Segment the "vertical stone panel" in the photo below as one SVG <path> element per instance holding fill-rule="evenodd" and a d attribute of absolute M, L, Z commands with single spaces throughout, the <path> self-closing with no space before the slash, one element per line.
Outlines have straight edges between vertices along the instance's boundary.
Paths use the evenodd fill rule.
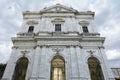
<path fill-rule="evenodd" d="M 80 73 L 80 71 L 83 75 L 84 73 L 82 70 L 84 69 L 81 69 L 82 57 L 81 53 L 82 55 L 80 47 L 78 46 L 77 45 L 76 50 L 77 61 L 78 63 L 77 62 L 78 66 L 77 64 L 78 68 L 78 74 L 79 78 L 81 76 Z"/>
<path fill-rule="evenodd" d="M 46 64 L 47 60 L 46 62 L 46 52 L 47 50 L 45 45 L 44 47 L 43 45 L 42 50 L 40 57 L 41 61 L 39 61 L 39 65 L 40 64 L 38 68 L 37 68 L 39 71 L 39 77 L 40 79 L 44 79 L 46 76 L 47 71 L 46 70 L 46 66 L 47 68 Z"/>
<path fill-rule="evenodd" d="M 70 80 L 72 74 L 70 73 L 72 73 L 71 68 L 71 60 L 70 51 L 70 47 L 66 47 L 68 48 L 65 48 L 65 54 L 67 55 L 65 55 L 67 59 L 68 60 L 64 60 L 66 61 L 65 64 L 65 68 L 66 66 L 65 70 L 66 69 L 65 73 L 66 71 L 66 80 Z"/>
<path fill-rule="evenodd" d="M 72 72 L 71 79 L 73 80 L 77 80 L 78 78 L 78 71 L 76 58 L 76 53 L 74 47 L 71 46 L 70 48 L 70 52 L 71 56 L 70 54 L 71 60 L 71 67 L 72 71 L 70 72 Z"/>
<path fill-rule="evenodd" d="M 102 64 L 101 65 L 103 72 L 104 76 L 106 79 L 109 78 L 113 78 L 114 76 L 112 70 L 111 70 L 106 57 L 105 53 L 104 48 L 99 48 L 98 51 L 99 54 L 102 59 Z"/>
<path fill-rule="evenodd" d="M 18 52 L 16 47 L 12 48 L 12 54 L 11 52 L 12 56 L 11 54 L 9 62 L 7 65 L 2 78 L 4 80 L 4 79 L 11 80 L 14 72 L 15 64 L 16 66 L 15 57 L 17 56 L 15 56 Z"/>
<path fill-rule="evenodd" d="M 41 50 L 40 46 L 37 46 L 35 52 L 34 56 L 34 60 L 33 64 L 32 73 L 31 77 L 33 78 L 37 78 L 38 76 L 38 70 L 40 59 Z"/>

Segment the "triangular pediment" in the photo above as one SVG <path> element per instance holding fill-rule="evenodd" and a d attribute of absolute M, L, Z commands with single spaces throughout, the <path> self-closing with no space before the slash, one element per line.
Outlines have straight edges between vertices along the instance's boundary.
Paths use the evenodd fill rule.
<path fill-rule="evenodd" d="M 41 12 L 77 12 L 77 10 L 73 9 L 74 8 L 64 6 L 60 4 L 56 4 L 56 5 L 49 7 L 47 7 L 40 11 Z"/>

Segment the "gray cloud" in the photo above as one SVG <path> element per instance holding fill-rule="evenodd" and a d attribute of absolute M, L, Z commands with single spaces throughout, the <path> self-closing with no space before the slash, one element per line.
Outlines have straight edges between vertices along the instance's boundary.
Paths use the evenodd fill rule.
<path fill-rule="evenodd" d="M 115 68 L 120 68 L 120 64 L 118 63 L 120 63 L 120 59 L 116 58 L 118 59 L 109 60 L 110 67 Z"/>

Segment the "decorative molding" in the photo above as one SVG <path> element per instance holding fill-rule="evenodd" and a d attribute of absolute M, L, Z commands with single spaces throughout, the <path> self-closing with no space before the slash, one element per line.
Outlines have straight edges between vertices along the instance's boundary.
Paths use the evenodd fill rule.
<path fill-rule="evenodd" d="M 75 12 L 73 13 L 77 12 L 78 12 L 78 11 L 70 7 L 64 6 L 60 4 L 56 4 L 56 5 L 50 7 L 46 7 L 42 10 L 40 11 L 41 13 L 46 12 L 44 13 L 51 12 Z"/>
<path fill-rule="evenodd" d="M 18 49 L 20 47 L 16 46 L 13 46 L 12 49 Z"/>
<path fill-rule="evenodd" d="M 61 23 L 66 21 L 61 18 L 56 18 L 50 22 L 55 23 L 60 22 Z"/>
<path fill-rule="evenodd" d="M 52 49 L 55 53 L 56 51 L 56 54 L 58 54 L 65 49 L 61 48 L 54 48 Z"/>
<path fill-rule="evenodd" d="M 22 56 L 26 56 L 26 54 L 27 54 L 31 51 L 29 51 L 23 50 L 25 51 L 21 51 L 21 53 L 24 55 Z"/>
<path fill-rule="evenodd" d="M 31 20 L 33 21 L 28 21 L 27 24 L 30 25 L 34 25 L 38 24 L 38 21 L 35 21 Z"/>
<path fill-rule="evenodd" d="M 78 23 L 82 26 L 88 26 L 89 24 L 89 22 L 87 21 L 81 21 Z"/>
<path fill-rule="evenodd" d="M 90 53 L 90 56 L 93 57 L 94 55 L 95 54 L 92 54 L 96 52 L 91 50 L 86 52 Z"/>
<path fill-rule="evenodd" d="M 42 45 L 55 46 L 75 46 L 79 44 L 79 42 L 77 41 L 41 41 L 37 44 Z"/>
<path fill-rule="evenodd" d="M 56 11 L 58 12 L 62 10 L 61 9 L 60 7 L 56 7 Z"/>

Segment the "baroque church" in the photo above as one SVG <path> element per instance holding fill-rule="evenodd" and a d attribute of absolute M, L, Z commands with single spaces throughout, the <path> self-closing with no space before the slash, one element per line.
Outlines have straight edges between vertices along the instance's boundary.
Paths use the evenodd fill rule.
<path fill-rule="evenodd" d="M 43 9 L 39 11 L 27 11 L 23 12 L 23 22 L 21 27 L 16 37 L 12 37 L 13 46 L 12 49 L 11 55 L 6 67 L 2 80 L 114 80 L 114 77 L 112 71 L 109 66 L 108 63 L 105 53 L 104 43 L 105 39 L 105 37 L 101 37 L 100 35 L 95 28 L 94 23 L 93 25 L 94 19 L 94 17 L 95 13 L 90 11 L 82 12 L 80 12 L 70 7 L 65 6 L 60 4 L 57 4 L 52 6 Z"/>

